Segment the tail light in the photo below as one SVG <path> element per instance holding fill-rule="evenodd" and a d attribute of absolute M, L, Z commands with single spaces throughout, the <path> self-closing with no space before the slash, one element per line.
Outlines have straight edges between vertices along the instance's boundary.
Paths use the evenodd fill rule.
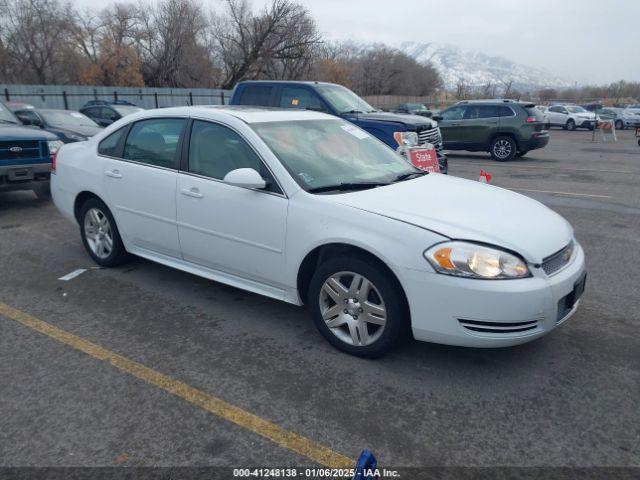
<path fill-rule="evenodd" d="M 526 123 L 533 123 L 538 121 L 536 117 L 534 116 L 528 116 L 526 119 Z"/>
<path fill-rule="evenodd" d="M 56 172 L 56 165 L 57 155 L 57 151 L 53 153 L 52 152 L 50 159 L 51 157 L 51 172 L 54 173 Z"/>

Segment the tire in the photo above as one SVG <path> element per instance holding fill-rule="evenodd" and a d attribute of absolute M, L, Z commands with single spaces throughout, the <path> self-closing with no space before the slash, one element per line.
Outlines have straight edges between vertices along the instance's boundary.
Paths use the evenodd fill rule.
<path fill-rule="evenodd" d="M 81 236 L 83 244 L 87 252 L 98 265 L 105 267 L 114 267 L 125 263 L 128 259 L 128 254 L 125 249 L 117 228 L 114 218 L 106 205 L 100 200 L 96 198 L 90 198 L 81 206 L 79 214 L 79 220 Z"/>
<path fill-rule="evenodd" d="M 410 325 L 408 310 L 402 289 L 396 280 L 387 272 L 368 259 L 358 256 L 339 256 L 322 263 L 314 273 L 310 283 L 308 295 L 308 306 L 316 326 L 325 339 L 337 349 L 355 356 L 370 358 L 380 357 L 397 345 L 400 340 L 408 330 Z M 367 285 L 366 292 L 358 290 Z"/>
<path fill-rule="evenodd" d="M 39 200 L 44 201 L 48 200 L 51 198 L 51 194 L 49 182 L 44 184 L 37 185 L 32 189 Z"/>
<path fill-rule="evenodd" d="M 620 120 L 616 120 L 614 124 L 616 130 L 624 130 L 625 128 L 624 123 Z"/>
<path fill-rule="evenodd" d="M 569 119 L 566 123 L 566 129 L 570 131 L 575 131 L 576 129 L 576 125 L 574 120 L 573 119 Z"/>
<path fill-rule="evenodd" d="M 529 152 L 527 151 L 519 151 L 518 153 L 517 151 L 516 158 L 520 158 L 524 156 Z"/>
<path fill-rule="evenodd" d="M 509 161 L 515 158 L 517 151 L 517 145 L 515 141 L 512 137 L 506 136 L 497 136 L 492 142 L 490 148 L 490 153 L 493 160 L 500 161 Z"/>

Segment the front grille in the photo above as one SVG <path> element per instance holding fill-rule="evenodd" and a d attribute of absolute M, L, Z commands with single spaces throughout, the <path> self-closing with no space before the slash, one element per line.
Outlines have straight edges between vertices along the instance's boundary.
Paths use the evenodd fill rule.
<path fill-rule="evenodd" d="M 521 322 L 516 322 L 506 323 L 459 319 L 460 325 L 466 329 L 475 332 L 499 334 L 508 334 L 525 332 L 536 329 L 538 325 L 536 320 Z"/>
<path fill-rule="evenodd" d="M 433 128 L 426 128 L 418 129 L 417 133 L 418 135 L 418 144 L 423 145 L 427 143 L 433 144 L 438 151 L 442 150 L 442 141 L 440 131 L 438 127 Z"/>
<path fill-rule="evenodd" d="M 42 145 L 40 141 L 0 141 L 0 160 L 32 159 L 44 158 L 46 153 L 46 144 Z"/>
<path fill-rule="evenodd" d="M 572 241 L 565 247 L 559 251 L 543 259 L 542 267 L 547 275 L 552 275 L 556 273 L 566 266 L 570 261 L 572 257 L 574 250 L 574 242 Z"/>

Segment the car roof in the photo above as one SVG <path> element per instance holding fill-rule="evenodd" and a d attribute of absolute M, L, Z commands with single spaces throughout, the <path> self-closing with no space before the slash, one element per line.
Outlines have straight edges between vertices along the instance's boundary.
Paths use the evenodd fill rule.
<path fill-rule="evenodd" d="M 286 80 L 246 80 L 238 83 L 238 85 L 251 84 L 293 84 L 316 85 L 343 86 L 335 83 L 318 81 L 308 81 Z"/>
<path fill-rule="evenodd" d="M 172 107 L 150 110 L 146 110 L 133 115 L 130 119 L 137 119 L 157 117 L 176 115 L 215 119 L 220 114 L 228 115 L 239 119 L 247 123 L 307 120 L 322 119 L 335 119 L 337 117 L 323 113 L 307 110 L 277 108 L 273 107 L 265 107 L 234 105 L 210 105 L 208 106 L 190 106 Z"/>

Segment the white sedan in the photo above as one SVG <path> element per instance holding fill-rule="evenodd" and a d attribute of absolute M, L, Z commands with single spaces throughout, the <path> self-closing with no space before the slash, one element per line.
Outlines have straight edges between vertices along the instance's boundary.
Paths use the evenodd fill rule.
<path fill-rule="evenodd" d="M 54 201 L 60 211 L 79 225 L 85 249 L 97 264 L 109 267 L 124 263 L 129 253 L 227 284 L 298 305 L 307 304 L 318 329 L 333 346 L 357 356 L 374 357 L 385 353 L 408 331 L 418 340 L 473 347 L 499 347 L 525 343 L 551 331 L 575 312 L 585 285 L 585 257 L 567 221 L 535 200 L 503 189 L 473 181 L 419 171 L 368 133 L 343 120 L 317 112 L 233 107 L 180 107 L 138 113 L 122 119 L 88 141 L 65 145 L 58 153 L 51 182 Z"/>

